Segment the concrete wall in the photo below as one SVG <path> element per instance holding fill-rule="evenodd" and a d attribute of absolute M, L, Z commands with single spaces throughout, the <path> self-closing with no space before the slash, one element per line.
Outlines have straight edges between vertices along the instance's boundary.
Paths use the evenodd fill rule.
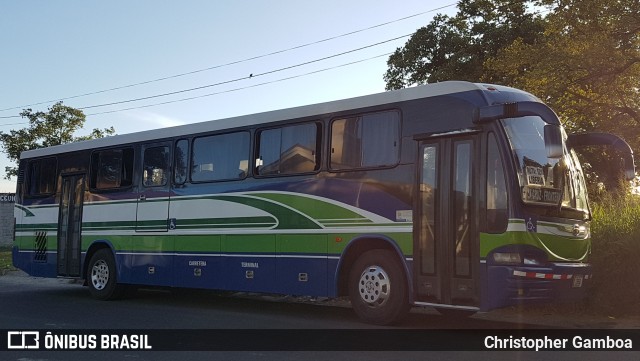
<path fill-rule="evenodd" d="M 12 245 L 13 240 L 14 210 L 14 204 L 15 194 L 11 193 L 0 193 L 0 246 L 8 246 Z"/>

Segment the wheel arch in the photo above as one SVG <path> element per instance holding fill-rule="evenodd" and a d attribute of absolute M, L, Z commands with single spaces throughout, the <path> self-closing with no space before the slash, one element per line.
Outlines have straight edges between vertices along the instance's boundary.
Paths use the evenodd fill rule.
<path fill-rule="evenodd" d="M 412 274 L 401 250 L 399 246 L 394 240 L 387 236 L 378 234 L 363 234 L 351 240 L 342 252 L 336 270 L 335 278 L 336 296 L 348 296 L 348 281 L 351 268 L 359 256 L 367 251 L 377 249 L 390 250 L 400 260 L 404 274 L 410 303 L 413 303 L 413 289 Z"/>
<path fill-rule="evenodd" d="M 109 249 L 113 253 L 114 259 L 116 259 L 115 254 L 114 248 L 111 242 L 107 240 L 96 240 L 91 244 L 87 250 L 84 258 L 82 272 L 82 276 L 85 280 L 86 284 L 86 278 L 88 270 L 89 263 L 92 257 L 98 250 L 103 249 Z M 117 262 L 116 263 L 116 269 L 118 269 Z"/>

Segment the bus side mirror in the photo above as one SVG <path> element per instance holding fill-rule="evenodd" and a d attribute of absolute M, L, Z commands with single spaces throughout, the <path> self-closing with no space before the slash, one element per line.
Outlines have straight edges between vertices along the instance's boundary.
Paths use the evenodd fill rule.
<path fill-rule="evenodd" d="M 563 154 L 562 135 L 560 127 L 555 125 L 548 124 L 544 126 L 544 140 L 545 146 L 547 153 L 547 157 L 555 159 L 562 158 Z"/>
<path fill-rule="evenodd" d="M 623 163 L 625 179 L 628 181 L 632 181 L 636 178 L 635 167 L 633 156 L 632 154 L 629 154 L 624 157 L 623 158 Z"/>
<path fill-rule="evenodd" d="M 635 166 L 633 154 L 633 151 L 629 145 L 621 138 L 615 135 L 604 133 L 591 132 L 587 133 L 569 134 L 567 141 L 567 147 L 572 148 L 601 145 L 610 146 L 619 151 L 622 155 L 622 166 L 624 170 L 624 175 L 627 181 L 635 179 Z"/>

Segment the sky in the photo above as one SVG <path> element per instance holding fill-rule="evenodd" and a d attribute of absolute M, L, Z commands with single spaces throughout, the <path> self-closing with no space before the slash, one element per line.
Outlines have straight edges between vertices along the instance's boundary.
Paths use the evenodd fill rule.
<path fill-rule="evenodd" d="M 348 0 L 301 1 L 297 0 L 201 1 L 116 0 L 107 2 L 23 0 L 0 2 L 0 131 L 23 128 L 27 120 L 16 116 L 25 108 L 45 111 L 56 101 L 62 99 L 65 105 L 83 109 L 87 117 L 85 128 L 76 134 L 85 136 L 94 128 L 114 127 L 117 134 L 121 134 L 299 106 L 382 92 L 385 86 L 383 78 L 389 53 L 402 46 L 417 29 L 429 23 L 436 13 L 453 15 L 456 11 L 455 0 L 407 1 Z M 1 179 L 0 192 L 15 192 L 15 181 Z M 4 167 L 11 164 L 4 153 L 0 153 L 0 172 L 4 177 Z M 129 101 L 173 92 L 180 93 L 137 101 Z M 200 98 L 184 101 L 176 101 L 192 97 Z M 125 102 L 102 107 L 97 105 Z"/>

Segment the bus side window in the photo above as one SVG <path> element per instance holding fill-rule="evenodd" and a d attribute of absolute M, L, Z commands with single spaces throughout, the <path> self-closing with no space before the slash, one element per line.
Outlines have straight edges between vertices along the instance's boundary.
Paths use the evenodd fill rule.
<path fill-rule="evenodd" d="M 243 179 L 247 176 L 249 162 L 250 136 L 248 131 L 231 133 L 194 138 L 192 149 L 191 164 L 191 182 L 204 182 Z"/>
<path fill-rule="evenodd" d="M 307 123 L 273 129 L 262 130 L 258 134 L 258 153 L 256 156 L 257 161 L 255 170 L 257 175 L 273 175 L 296 174 L 317 171 L 320 167 L 319 146 L 321 142 L 319 138 L 320 130 L 320 125 L 317 123 Z"/>
<path fill-rule="evenodd" d="M 508 199 L 503 162 L 501 158 L 497 142 L 494 133 L 489 133 L 488 138 L 487 163 L 487 232 L 492 233 L 502 233 L 506 231 L 508 223 Z"/>
<path fill-rule="evenodd" d="M 122 164 L 122 150 L 106 150 L 94 154 L 96 159 L 95 162 L 97 163 L 96 172 L 96 179 L 95 188 L 100 189 L 108 189 L 120 187 Z"/>
<path fill-rule="evenodd" d="M 91 172 L 90 187 L 93 189 L 104 190 L 128 187 L 132 185 L 133 169 L 134 152 L 132 148 L 126 148 L 124 149 L 112 149 L 94 152 L 91 157 Z"/>
<path fill-rule="evenodd" d="M 167 173 L 169 161 L 169 148 L 165 146 L 146 148 L 144 152 L 143 175 L 143 183 L 145 187 L 165 186 L 167 182 Z"/>
<path fill-rule="evenodd" d="M 400 130 L 400 117 L 397 111 L 376 112 L 355 117 L 334 120 L 331 125 L 330 169 L 335 170 L 344 170 L 374 167 L 385 167 L 397 165 L 399 158 Z"/>
<path fill-rule="evenodd" d="M 174 184 L 181 185 L 185 183 L 187 179 L 188 165 L 188 140 L 182 139 L 176 143 L 174 157 L 175 155 L 174 176 Z"/>
<path fill-rule="evenodd" d="M 54 193 L 57 176 L 57 162 L 56 158 L 46 158 L 33 161 L 30 162 L 29 167 L 29 176 L 28 181 L 29 191 L 29 195 L 36 196 L 40 196 Z"/>

